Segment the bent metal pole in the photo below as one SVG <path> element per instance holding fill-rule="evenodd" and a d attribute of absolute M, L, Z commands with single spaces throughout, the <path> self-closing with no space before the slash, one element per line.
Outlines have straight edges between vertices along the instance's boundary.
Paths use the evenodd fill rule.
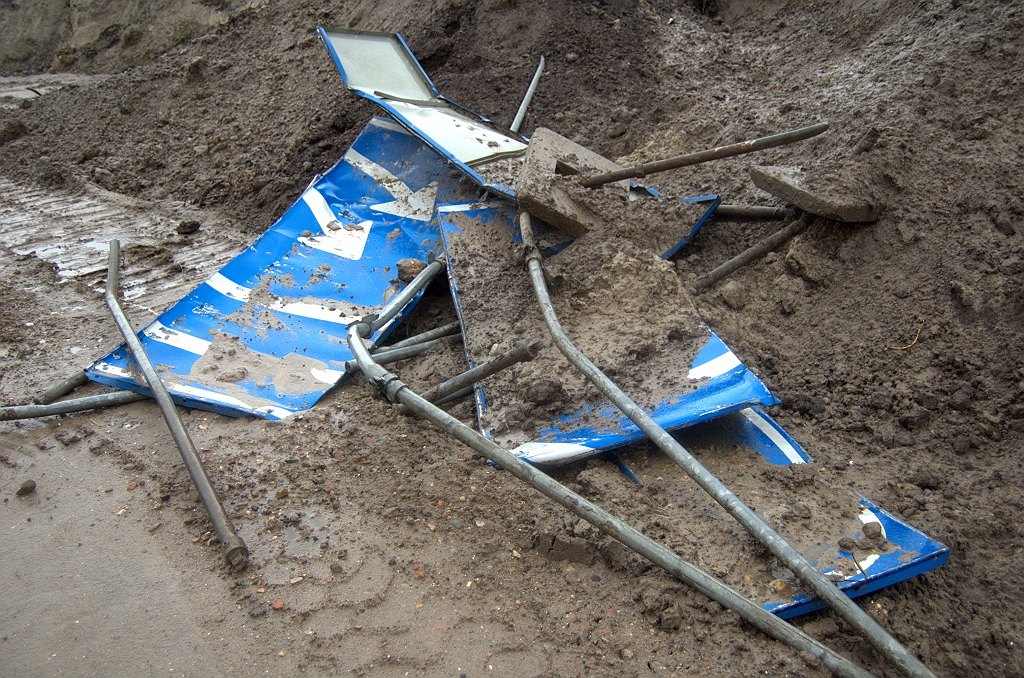
<path fill-rule="evenodd" d="M 754 536 L 846 621 L 865 636 L 876 650 L 913 678 L 935 678 L 933 673 L 821 573 L 748 507 L 715 476 L 706 469 L 680 444 L 651 418 L 572 344 L 562 329 L 549 296 L 541 265 L 541 256 L 534 240 L 530 215 L 524 211 L 519 216 L 525 259 L 539 305 L 554 342 L 561 352 L 575 366 L 663 451 Z"/>
<path fill-rule="evenodd" d="M 176 410 L 171 398 L 118 301 L 119 265 L 119 242 L 111 239 L 109 252 L 107 285 L 105 295 L 106 302 L 125 341 L 156 400 L 188 471 L 206 509 L 219 539 L 227 562 L 233 569 L 241 569 L 247 564 L 249 553 L 244 541 L 238 536 L 217 495 L 200 460 L 195 447 Z"/>
<path fill-rule="evenodd" d="M 827 130 L 830 125 L 826 122 L 778 134 L 660 160 L 646 163 L 640 163 L 635 166 L 592 176 L 581 180 L 580 185 L 591 188 L 629 178 L 642 178 L 649 174 L 734 156 L 792 143 L 818 135 Z"/>
<path fill-rule="evenodd" d="M 624 545 L 647 558 L 693 588 L 735 612 L 763 632 L 799 651 L 805 651 L 815 656 L 835 674 L 844 678 L 870 678 L 871 674 L 787 622 L 777 617 L 671 551 L 564 486 L 530 464 L 504 449 L 415 393 L 395 375 L 376 363 L 362 341 L 372 333 L 370 321 L 353 323 L 348 329 L 348 345 L 366 378 L 392 402 L 400 403 L 413 412 L 428 419 L 454 437 L 530 486 Z"/>

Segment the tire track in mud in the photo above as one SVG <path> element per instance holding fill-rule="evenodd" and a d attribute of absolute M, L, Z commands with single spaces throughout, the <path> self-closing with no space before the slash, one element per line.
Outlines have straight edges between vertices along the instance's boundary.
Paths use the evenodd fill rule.
<path fill-rule="evenodd" d="M 179 205 L 141 201 L 93 187 L 80 192 L 53 190 L 21 184 L 0 177 L 0 232 L 6 249 L 18 256 L 32 255 L 55 266 L 59 281 L 80 280 L 101 294 L 106 276 L 108 244 L 111 239 L 119 239 L 125 252 L 122 273 L 123 295 L 133 309 L 155 315 L 176 301 L 187 291 L 215 272 L 249 243 L 233 234 L 222 217 Z M 181 222 L 202 222 L 203 226 L 194 234 L 180 235 L 175 231 Z"/>

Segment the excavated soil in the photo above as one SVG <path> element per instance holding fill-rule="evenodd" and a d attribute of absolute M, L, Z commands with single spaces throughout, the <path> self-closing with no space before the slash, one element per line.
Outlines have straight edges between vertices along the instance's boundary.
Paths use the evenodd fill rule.
<path fill-rule="evenodd" d="M 625 165 L 829 120 L 830 132 L 794 145 L 646 178 L 669 199 L 715 192 L 732 204 L 779 204 L 749 182 L 749 165 L 783 165 L 868 179 L 886 207 L 876 224 L 852 225 L 821 219 L 776 251 L 692 300 L 698 313 L 784 402 L 772 413 L 816 460 L 801 471 L 743 471 L 753 461 L 744 450 L 694 448 L 751 503 L 766 496 L 765 518 L 799 538 L 816 525 L 843 533 L 851 510 L 821 488 L 860 493 L 951 547 L 947 565 L 861 600 L 864 608 L 940 676 L 1021 676 L 1022 435 L 1024 431 L 1022 131 L 1023 14 L 1015 3 L 968 0 L 825 2 L 593 2 L 505 0 L 196 2 L 181 0 L 112 9 L 109 3 L 0 2 L 1 75 L 23 78 L 46 71 L 110 78 L 49 79 L 41 95 L 0 109 L 0 234 L 21 224 L 19 191 L 129 196 L 138 216 L 187 211 L 202 227 L 186 239 L 173 232 L 129 257 L 160 272 L 162 291 L 193 288 L 201 262 L 178 265 L 183 253 L 222 240 L 255 238 L 294 201 L 312 176 L 335 162 L 375 110 L 349 93 L 313 32 L 317 25 L 402 32 L 443 94 L 499 121 L 509 122 L 542 53 L 549 62 L 523 132 L 543 125 Z M 0 673 L 14 675 L 556 675 L 826 675 L 814 659 L 784 647 L 606 539 L 427 424 L 399 414 L 352 378 L 300 418 L 279 424 L 194 411 L 183 416 L 227 508 L 254 555 L 246 572 L 228 573 L 182 463 L 152 402 L 1 427 Z M 52 248 L 17 254 L 0 238 L 0 400 L 22 404 L 118 343 L 95 273 L 79 276 L 57 269 Z M 561 469 L 554 476 L 749 594 L 795 583 L 663 457 L 642 446 L 622 454 L 643 484 L 639 489 L 604 460 Z M 662 274 L 682 287 L 779 227 L 778 222 L 712 221 Z M 649 262 L 650 249 L 621 233 L 593 245 L 594 265 L 552 292 L 562 313 L 601 279 L 624 285 L 597 265 L 621 256 Z M 837 616 L 824 611 L 796 624 L 881 677 L 898 674 Z M 423 389 L 463 369 L 462 347 L 445 341 L 425 356 L 392 367 L 415 387 Z M 404 331 L 415 332 L 452 321 L 448 290 L 438 282 Z M 872 127 L 880 133 L 874 149 L 850 158 L 854 144 Z M 140 292 L 129 311 L 142 324 L 152 298 Z M 475 425 L 471 402 L 450 410 Z M 511 267 L 508 286 L 526 285 L 525 275 Z M 15 496 L 25 479 L 36 480 L 36 492 Z"/>

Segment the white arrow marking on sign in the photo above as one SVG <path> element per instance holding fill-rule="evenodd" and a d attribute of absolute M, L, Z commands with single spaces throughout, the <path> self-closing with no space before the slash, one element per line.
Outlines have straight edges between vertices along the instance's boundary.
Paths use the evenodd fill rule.
<path fill-rule="evenodd" d="M 375 180 L 394 197 L 394 201 L 370 206 L 376 211 L 425 222 L 432 218 L 437 190 L 436 181 L 414 192 L 400 179 L 385 168 L 370 160 L 353 149 L 349 149 L 343 157 L 348 163 L 364 172 Z"/>

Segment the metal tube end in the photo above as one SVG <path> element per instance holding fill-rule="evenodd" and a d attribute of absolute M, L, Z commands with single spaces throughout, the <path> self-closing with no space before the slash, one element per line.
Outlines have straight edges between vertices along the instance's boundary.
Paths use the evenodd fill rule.
<path fill-rule="evenodd" d="M 230 536 L 224 544 L 225 561 L 232 570 L 239 570 L 243 569 L 247 566 L 249 558 L 249 552 L 243 540 L 237 536 Z"/>

